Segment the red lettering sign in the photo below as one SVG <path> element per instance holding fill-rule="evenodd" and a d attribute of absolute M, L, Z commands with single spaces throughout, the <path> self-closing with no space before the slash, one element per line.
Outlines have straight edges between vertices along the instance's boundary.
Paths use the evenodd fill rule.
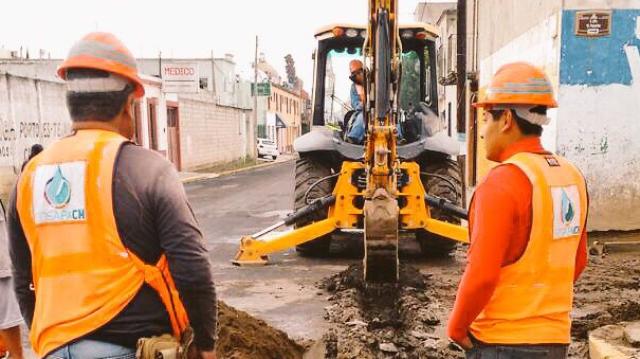
<path fill-rule="evenodd" d="M 165 75 L 178 76 L 191 76 L 195 75 L 195 69 L 192 67 L 166 67 L 165 70 Z"/>

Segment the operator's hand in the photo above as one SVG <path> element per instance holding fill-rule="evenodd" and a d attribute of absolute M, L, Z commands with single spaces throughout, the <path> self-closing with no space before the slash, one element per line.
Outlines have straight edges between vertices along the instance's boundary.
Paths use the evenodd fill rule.
<path fill-rule="evenodd" d="M 200 356 L 198 356 L 202 359 L 217 359 L 216 354 L 214 350 L 210 351 L 200 351 Z"/>

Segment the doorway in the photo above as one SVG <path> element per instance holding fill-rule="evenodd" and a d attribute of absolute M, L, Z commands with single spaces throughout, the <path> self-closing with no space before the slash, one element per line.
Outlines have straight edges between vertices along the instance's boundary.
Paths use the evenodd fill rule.
<path fill-rule="evenodd" d="M 177 103 L 171 103 L 167 102 L 167 129 L 168 151 L 169 159 L 174 165 L 178 171 L 181 169 L 181 158 L 180 143 L 179 120 L 179 114 L 178 107 Z"/>
<path fill-rule="evenodd" d="M 149 149 L 158 151 L 157 130 L 157 99 L 148 98 L 148 105 L 147 109 L 148 119 Z"/>

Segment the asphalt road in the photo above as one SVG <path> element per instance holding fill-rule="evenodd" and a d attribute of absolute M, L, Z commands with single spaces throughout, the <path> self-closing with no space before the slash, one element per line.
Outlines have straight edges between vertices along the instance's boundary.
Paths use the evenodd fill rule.
<path fill-rule="evenodd" d="M 326 292 L 320 290 L 315 286 L 321 279 L 343 270 L 350 264 L 362 259 L 362 239 L 348 237 L 352 240 L 332 242 L 332 258 L 311 259 L 298 256 L 294 249 L 269 257 L 273 264 L 259 267 L 235 267 L 231 262 L 239 246 L 240 238 L 244 235 L 252 234 L 277 222 L 292 211 L 293 199 L 294 162 L 290 161 L 239 173 L 188 184 L 185 188 L 202 229 L 211 255 L 214 276 L 220 299 L 237 308 L 245 311 L 288 333 L 293 339 L 319 339 L 329 326 L 324 319 L 324 308 L 328 305 Z M 400 244 L 401 260 L 412 264 L 421 270 L 435 275 L 438 280 L 458 273 L 461 269 L 460 256 L 439 260 L 423 260 L 415 240 L 402 240 Z"/>
<path fill-rule="evenodd" d="M 254 233 L 278 221 L 292 211 L 293 197 L 292 191 L 294 162 L 290 161 L 235 174 L 184 185 L 190 201 L 202 229 L 211 257 L 214 277 L 220 299 L 237 308 L 248 312 L 287 332 L 292 338 L 318 339 L 328 327 L 323 318 L 327 295 L 316 288 L 316 283 L 322 278 L 342 270 L 353 260 L 346 258 L 316 260 L 299 257 L 293 249 L 271 257 L 275 264 L 258 267 L 235 267 L 231 262 L 239 246 L 241 236 Z"/>

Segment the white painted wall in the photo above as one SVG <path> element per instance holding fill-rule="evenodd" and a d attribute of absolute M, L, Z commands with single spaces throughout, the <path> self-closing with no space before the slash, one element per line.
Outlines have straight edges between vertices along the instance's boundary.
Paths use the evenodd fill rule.
<path fill-rule="evenodd" d="M 498 18 L 512 19 L 522 16 L 522 12 L 508 6 L 498 8 L 489 6 L 493 0 L 489 0 L 480 6 L 478 43 L 480 88 L 486 87 L 492 75 L 505 63 L 516 61 L 526 61 L 543 68 L 552 81 L 560 108 L 550 112 L 552 123 L 544 128 L 543 143 L 546 148 L 567 157 L 583 172 L 588 183 L 590 201 L 588 230 L 630 230 L 640 228 L 640 125 L 640 59 L 639 44 L 640 0 L 564 0 L 565 9 L 549 11 L 554 6 L 527 12 L 527 22 L 537 18 L 534 26 L 521 27 L 511 35 L 502 31 L 498 34 L 496 26 L 507 27 L 504 23 L 494 21 Z M 576 38 L 574 34 L 574 15 L 567 10 L 613 9 L 612 35 L 596 40 Z M 634 16 L 634 34 L 628 32 L 628 16 Z M 633 80 L 620 80 L 622 72 L 628 72 L 630 68 Z M 622 9 L 632 9 L 622 16 L 615 13 Z"/>
<path fill-rule="evenodd" d="M 161 90 L 161 82 L 156 80 L 152 82 L 150 79 L 145 80 L 145 96 L 140 100 L 142 105 L 141 107 L 144 145 L 148 149 L 150 146 L 148 128 L 148 99 L 156 99 L 156 135 L 158 146 L 157 150 L 162 151 L 167 151 L 168 147 L 167 130 L 167 111 L 166 104 L 167 100 L 165 94 Z"/>
<path fill-rule="evenodd" d="M 562 128 L 558 133 L 559 152 L 571 160 L 586 176 L 590 197 L 589 228 L 593 230 L 628 230 L 640 228 L 640 208 L 637 203 L 640 196 L 640 102 L 640 84 L 633 87 L 615 84 L 601 87 L 573 86 L 562 86 L 558 101 L 564 105 L 559 109 L 559 117 L 562 122 Z M 605 93 L 611 105 L 604 107 L 602 97 Z"/>
<path fill-rule="evenodd" d="M 26 159 L 33 144 L 39 143 L 46 147 L 54 141 L 70 133 L 71 123 L 65 103 L 65 86 L 60 82 L 46 81 L 0 73 L 0 195 L 8 194 L 21 168 L 22 163 Z"/>
<path fill-rule="evenodd" d="M 544 69 L 553 84 L 554 92 L 558 94 L 559 76 L 559 52 L 560 42 L 559 29 L 560 13 L 554 13 L 550 16 L 545 18 L 538 24 L 509 42 L 491 55 L 480 60 L 480 70 L 479 85 L 481 89 L 487 86 L 493 75 L 502 65 L 512 62 L 525 61 Z M 551 110 L 548 114 L 552 122 L 544 128 L 542 139 L 544 147 L 551 151 L 556 151 L 557 121 L 557 110 Z"/>
<path fill-rule="evenodd" d="M 589 229 L 602 231 L 609 230 L 631 230 L 640 228 L 640 40 L 637 24 L 640 19 L 640 1 L 636 1 L 636 9 L 629 11 L 613 11 L 612 34 L 597 41 L 574 37 L 572 27 L 573 13 L 567 11 L 563 43 L 563 68 L 559 96 L 560 107 L 558 113 L 560 129 L 557 136 L 558 152 L 568 158 L 580 168 L 586 177 L 590 198 Z M 607 8 L 607 1 L 600 1 L 601 8 Z M 591 6 L 596 2 L 590 1 Z"/>

